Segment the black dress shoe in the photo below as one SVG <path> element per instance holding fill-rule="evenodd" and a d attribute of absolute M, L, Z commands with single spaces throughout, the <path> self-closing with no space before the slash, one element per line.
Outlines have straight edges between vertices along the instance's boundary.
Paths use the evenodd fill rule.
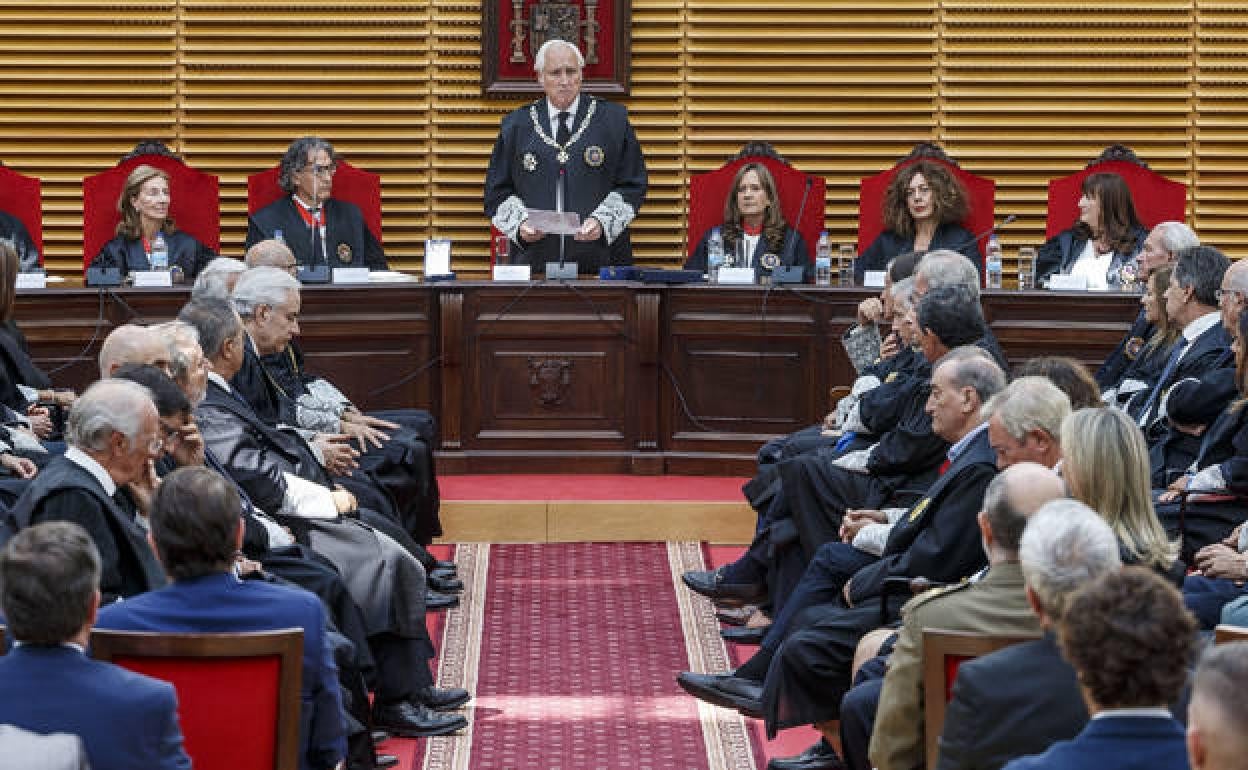
<path fill-rule="evenodd" d="M 374 744 L 378 744 L 390 739 L 391 738 L 390 734 L 382 730 L 373 730 L 370 735 Z"/>
<path fill-rule="evenodd" d="M 766 586 L 751 584 L 735 584 L 725 582 L 721 568 L 713 571 L 689 571 L 682 575 L 683 582 L 693 591 L 724 604 L 735 604 L 758 603 L 766 598 Z"/>
<path fill-rule="evenodd" d="M 462 715 L 439 713 L 422 704 L 401 701 L 396 703 L 374 707 L 373 720 L 376 725 L 395 735 L 406 737 L 421 737 L 451 734 L 467 727 L 467 721 Z"/>
<path fill-rule="evenodd" d="M 724 640 L 738 644 L 751 645 L 760 645 L 769 627 L 738 627 L 721 629 L 720 634 Z"/>
<path fill-rule="evenodd" d="M 391 754 L 376 754 L 374 761 L 374 768 L 382 768 L 391 767 L 398 764 L 399 760 L 398 756 Z"/>
<path fill-rule="evenodd" d="M 455 577 L 439 577 L 435 574 L 429 574 L 427 577 L 427 583 L 428 587 L 441 593 L 456 593 L 462 591 L 464 587 L 462 581 Z"/>
<path fill-rule="evenodd" d="M 431 686 L 427 686 L 417 691 L 414 697 L 415 700 L 437 711 L 443 711 L 457 708 L 468 702 L 471 698 L 470 692 L 462 688 L 448 688 L 442 689 Z"/>
<path fill-rule="evenodd" d="M 459 600 L 458 596 L 439 593 L 431 590 L 426 590 L 426 609 L 433 610 L 455 607 L 459 606 Z"/>
<path fill-rule="evenodd" d="M 767 770 L 845 770 L 846 766 L 832 747 L 821 738 L 818 742 L 797 756 L 786 758 L 772 758 L 767 765 Z"/>
<path fill-rule="evenodd" d="M 453 579 L 457 578 L 457 572 L 455 569 L 437 568 L 427 570 L 428 576 L 446 579 Z"/>
<path fill-rule="evenodd" d="M 457 566 L 455 562 L 446 560 L 436 560 L 433 565 L 433 570 L 448 570 L 453 573 L 457 573 Z"/>
<path fill-rule="evenodd" d="M 731 674 L 701 674 L 690 672 L 683 672 L 677 676 L 678 684 L 688 693 L 711 704 L 735 709 L 747 716 L 760 719 L 762 711 L 761 705 L 762 684 L 756 681 L 735 676 Z"/>

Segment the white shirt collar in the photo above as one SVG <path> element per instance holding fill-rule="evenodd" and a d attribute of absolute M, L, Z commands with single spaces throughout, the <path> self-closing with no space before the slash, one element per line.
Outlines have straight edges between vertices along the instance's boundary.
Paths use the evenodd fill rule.
<path fill-rule="evenodd" d="M 232 389 L 228 382 L 219 372 L 209 370 L 208 377 L 210 381 L 215 383 L 224 389 L 228 392 L 232 392 Z"/>
<path fill-rule="evenodd" d="M 1104 709 L 1091 717 L 1093 719 L 1127 717 L 1132 718 L 1155 718 L 1172 719 L 1173 715 L 1169 710 L 1163 707 L 1143 707 L 1137 708 Z"/>
<path fill-rule="evenodd" d="M 970 442 L 974 440 L 979 434 L 987 430 L 988 425 L 987 420 L 979 424 L 955 443 L 947 452 L 947 457 L 950 463 L 956 462 L 958 458 L 966 449 Z"/>
<path fill-rule="evenodd" d="M 1213 311 L 1204 315 L 1188 324 L 1182 331 L 1182 335 L 1189 343 L 1193 341 L 1220 321 L 1220 315 L 1218 311 Z"/>
<path fill-rule="evenodd" d="M 566 109 L 562 110 L 556 107 L 547 99 L 548 113 L 548 125 L 552 127 L 556 125 L 556 119 L 560 112 L 569 112 L 569 129 L 574 131 L 574 124 L 579 104 L 579 94 Z"/>
<path fill-rule="evenodd" d="M 100 484 L 104 489 L 107 495 L 111 497 L 116 493 L 117 485 L 103 466 L 79 448 L 71 446 L 65 452 L 66 459 L 74 463 L 90 473 Z"/>

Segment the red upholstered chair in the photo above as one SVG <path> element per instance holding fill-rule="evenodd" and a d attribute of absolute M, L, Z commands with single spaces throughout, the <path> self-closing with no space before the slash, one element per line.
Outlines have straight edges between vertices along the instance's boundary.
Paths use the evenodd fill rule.
<path fill-rule="evenodd" d="M 997 635 L 924 628 L 922 641 L 925 724 L 925 751 L 928 767 L 936 768 L 939 758 L 939 739 L 942 733 L 947 704 L 951 699 L 958 668 L 962 663 L 1016 644 L 1038 638 L 1034 635 Z"/>
<path fill-rule="evenodd" d="M 1118 145 L 1106 149 L 1102 156 L 1077 173 L 1050 181 L 1048 187 L 1046 239 L 1054 237 L 1074 224 L 1078 215 L 1077 205 L 1082 193 L 1082 181 L 1091 174 L 1106 172 L 1121 175 L 1131 192 L 1135 207 L 1143 225 L 1149 229 L 1163 221 L 1185 221 L 1187 189 L 1185 185 L 1171 180 L 1151 170 L 1128 148 Z"/>
<path fill-rule="evenodd" d="M 25 176 L 0 164 L 0 210 L 7 212 L 20 220 L 39 249 L 41 262 L 43 258 L 41 181 L 37 178 Z"/>
<path fill-rule="evenodd" d="M 380 243 L 382 243 L 381 184 L 379 175 L 357 168 L 340 158 L 332 184 L 331 197 L 352 203 L 360 208 L 366 224 Z M 271 168 L 248 177 L 247 187 L 248 199 L 248 215 L 252 214 L 286 195 L 278 184 L 279 167 Z"/>
<path fill-rule="evenodd" d="M 860 182 L 859 221 L 857 252 L 862 254 L 884 230 L 882 210 L 885 193 L 894 176 L 903 168 L 921 160 L 939 163 L 948 167 L 965 188 L 969 199 L 970 211 L 968 217 L 959 224 L 976 236 L 994 226 L 995 208 L 995 181 L 963 170 L 951 161 L 938 157 L 923 155 L 904 158 L 893 167 L 873 176 L 862 178 Z M 982 257 L 985 247 L 986 237 L 977 243 Z"/>
<path fill-rule="evenodd" d="M 83 179 L 83 241 L 84 269 L 107 242 L 115 236 L 115 229 L 120 219 L 117 202 L 131 171 L 139 165 L 149 165 L 166 172 L 170 178 L 170 214 L 178 229 L 191 235 L 215 252 L 220 251 L 219 177 L 193 169 L 158 143 L 142 143 L 131 153 L 121 159 L 116 167 Z"/>
<path fill-rule="evenodd" d="M 236 634 L 183 634 L 93 630 L 90 643 L 92 656 L 173 684 L 177 692 L 179 717 L 187 752 L 196 767 L 206 770 L 296 770 L 299 766 L 299 726 L 300 722 L 303 631 L 299 628 Z"/>
<path fill-rule="evenodd" d="M 730 161 L 716 170 L 692 176 L 689 185 L 689 203 L 687 255 L 692 255 L 705 233 L 723 222 L 724 204 L 732 190 L 732 184 L 738 169 L 747 162 L 759 162 L 768 169 L 775 181 L 784 219 L 799 232 L 810 250 L 807 259 L 813 263 L 814 251 L 824 226 L 826 190 L 826 180 L 822 177 L 807 174 L 798 170 L 779 158 L 760 155 L 749 155 Z M 810 187 L 801 221 L 794 225 L 808 182 Z"/>

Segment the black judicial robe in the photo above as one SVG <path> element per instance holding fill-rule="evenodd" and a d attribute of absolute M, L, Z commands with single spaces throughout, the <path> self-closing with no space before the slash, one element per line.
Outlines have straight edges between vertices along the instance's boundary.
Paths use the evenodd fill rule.
<path fill-rule="evenodd" d="M 799 232 L 787 226 L 780 244 L 769 244 L 763 236 L 759 238 L 750 263 L 755 269 L 756 279 L 764 273 L 760 260 L 765 253 L 773 253 L 780 257 L 782 266 L 800 266 L 806 268 L 807 281 L 813 276 L 813 263 L 808 246 Z M 712 231 L 707 230 L 692 255 L 685 261 L 684 268 L 706 272 L 708 262 L 709 242 Z M 725 242 L 725 251 L 730 253 L 735 245 Z"/>
<path fill-rule="evenodd" d="M 23 385 L 37 389 L 48 389 L 52 387 L 51 381 L 45 373 L 34 364 L 30 356 L 26 340 L 14 321 L 0 322 L 0 402 L 20 414 L 24 414 L 29 403 L 16 386 Z"/>
<path fill-rule="evenodd" d="M 168 251 L 170 268 L 176 265 L 182 269 L 185 282 L 192 282 L 201 270 L 217 256 L 212 250 L 187 233 L 180 231 L 163 234 Z M 150 262 L 140 239 L 118 235 L 107 243 L 93 259 L 90 266 L 120 267 L 123 275 L 136 271 L 151 270 Z"/>
<path fill-rule="evenodd" d="M 643 154 L 623 106 L 582 94 L 572 124 L 572 140 L 567 148 L 565 211 L 575 211 L 583 221 L 613 192 L 635 213 L 640 209 L 647 189 L 647 174 Z M 534 126 L 533 111 L 544 135 L 551 138 L 547 101 L 543 98 L 504 117 L 484 183 L 484 212 L 493 219 L 501 207 L 517 205 L 538 210 L 556 210 L 556 187 L 560 166 L 556 149 L 542 140 Z M 572 236 L 563 236 L 565 260 L 577 263 L 580 273 L 597 274 L 600 266 L 632 264 L 632 248 L 627 225 L 611 243 L 607 242 L 608 222 L 603 222 L 604 236 L 593 242 L 576 241 Z M 560 260 L 560 236 L 550 235 L 533 244 L 513 241 L 513 261 L 540 269 L 548 262 Z"/>
<path fill-rule="evenodd" d="M 914 251 L 914 238 L 902 236 L 890 230 L 886 230 L 879 235 L 857 259 L 855 265 L 855 278 L 857 285 L 861 285 L 865 271 L 878 271 L 886 269 L 889 260 L 903 253 Z M 942 249 L 948 249 L 960 252 L 973 262 L 982 275 L 982 258 L 974 235 L 956 223 L 946 223 L 937 227 L 927 251 Z"/>
<path fill-rule="evenodd" d="M 367 267 L 372 270 L 387 270 L 388 266 L 381 245 L 366 224 L 361 211 L 357 205 L 330 197 L 324 204 L 326 233 L 323 254 L 320 249 L 313 250 L 313 230 L 303 219 L 293 198 L 287 195 L 249 216 L 245 248 L 249 248 L 257 242 L 274 238 L 277 230 L 281 230 L 283 239 L 301 265 L 328 264 L 331 268 L 350 267 Z"/>
<path fill-rule="evenodd" d="M 40 256 L 37 246 L 21 221 L 16 217 L 4 211 L 0 211 L 0 239 L 11 241 L 18 255 L 20 269 L 24 271 L 39 266 Z"/>

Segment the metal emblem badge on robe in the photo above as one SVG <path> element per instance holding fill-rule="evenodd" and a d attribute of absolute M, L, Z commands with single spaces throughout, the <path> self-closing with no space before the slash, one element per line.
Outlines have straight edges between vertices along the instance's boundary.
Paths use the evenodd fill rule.
<path fill-rule="evenodd" d="M 772 271 L 779 267 L 781 261 L 779 255 L 769 252 L 762 254 L 759 261 L 761 266 L 768 271 Z"/>
<path fill-rule="evenodd" d="M 605 151 L 600 147 L 595 145 L 591 145 L 584 151 L 584 160 L 587 165 L 595 168 L 601 166 L 605 160 Z"/>
<path fill-rule="evenodd" d="M 339 260 L 347 265 L 353 261 L 353 253 L 351 247 L 346 243 L 339 243 L 336 248 L 336 253 Z"/>
<path fill-rule="evenodd" d="M 533 172 L 536 171 L 538 163 L 535 154 L 527 151 L 522 157 L 522 164 L 525 170 L 529 172 Z"/>

